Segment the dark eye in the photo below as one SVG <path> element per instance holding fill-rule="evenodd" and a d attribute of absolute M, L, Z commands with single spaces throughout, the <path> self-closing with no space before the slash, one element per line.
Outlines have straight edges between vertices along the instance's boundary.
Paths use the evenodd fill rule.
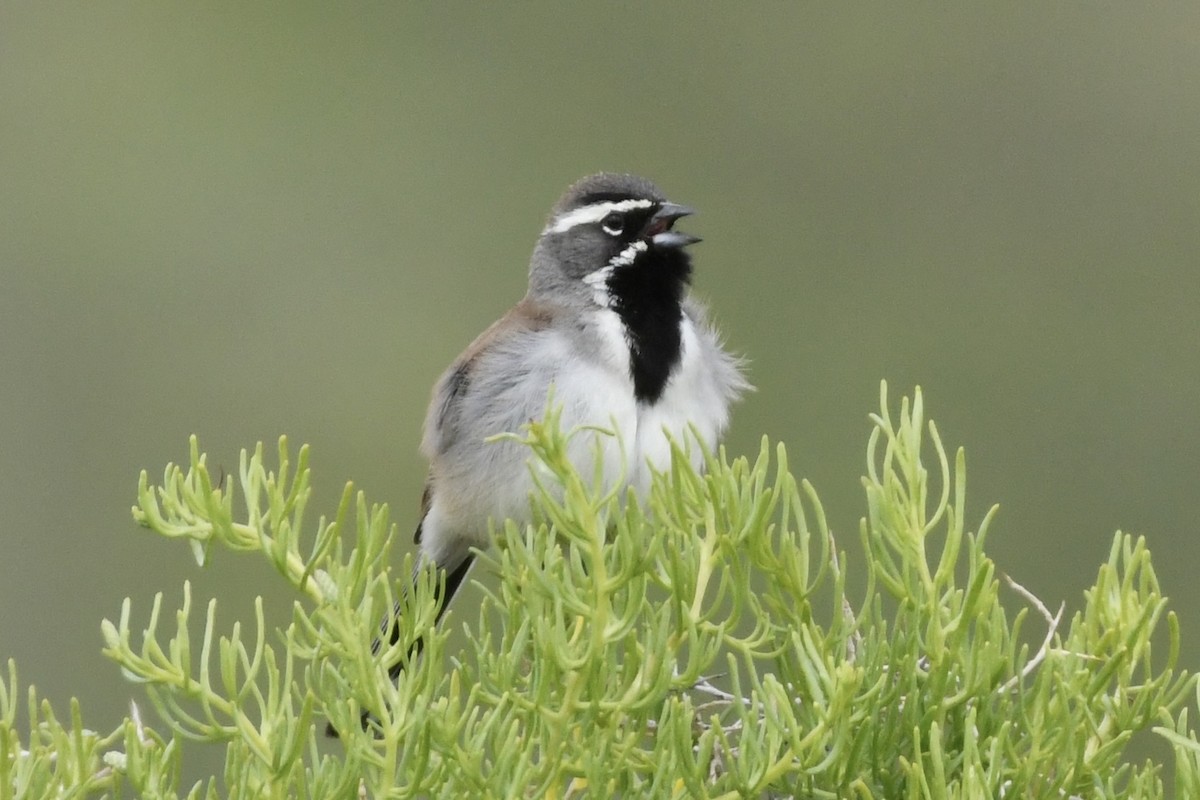
<path fill-rule="evenodd" d="M 620 213 L 613 212 L 604 217 L 601 221 L 602 228 L 608 233 L 615 236 L 622 233 L 625 223 L 624 217 Z"/>

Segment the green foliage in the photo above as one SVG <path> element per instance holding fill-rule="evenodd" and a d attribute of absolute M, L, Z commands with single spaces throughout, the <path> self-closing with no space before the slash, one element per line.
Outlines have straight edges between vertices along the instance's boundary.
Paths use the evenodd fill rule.
<path fill-rule="evenodd" d="M 260 601 L 250 622 L 217 631 L 215 600 L 195 619 L 187 584 L 177 611 L 167 611 L 160 594 L 140 626 L 127 599 L 117 622 L 104 621 L 105 654 L 146 691 L 168 733 L 157 733 L 136 714 L 107 737 L 85 730 L 77 704 L 65 725 L 28 690 L 28 735 L 18 733 L 16 667 L 0 687 L 0 798 L 113 796 L 131 790 L 144 797 L 473 797 L 1128 798 L 1163 797 L 1161 765 L 1127 763 L 1126 748 L 1137 731 L 1153 730 L 1172 748 L 1177 796 L 1200 797 L 1200 747 L 1187 719 L 1196 702 L 1196 680 L 1177 669 L 1178 625 L 1162 598 L 1144 541 L 1120 534 L 1069 626 L 1016 583 L 1000 576 L 983 547 L 993 508 L 971 533 L 964 522 L 965 464 L 961 450 L 951 463 L 917 393 L 891 417 L 885 391 L 868 447 L 867 514 L 861 524 L 867 587 L 860 598 L 846 595 L 847 556 L 834 541 L 813 487 L 790 476 L 783 447 L 764 444 L 754 462 L 715 455 L 700 476 L 679 457 L 643 501 L 603 494 L 596 481 L 572 471 L 554 413 L 520 436 L 537 458 L 539 523 L 522 530 L 510 522 L 483 563 L 493 576 L 463 653 L 448 654 L 446 626 L 434 628 L 437 575 L 425 570 L 409 592 L 410 558 L 395 579 L 389 565 L 395 531 L 386 512 L 346 486 L 335 517 L 304 522 L 310 479 L 306 447 L 293 465 L 281 440 L 276 471 L 268 470 L 262 446 L 242 457 L 234 487 L 215 484 L 193 438 L 188 468 L 169 466 L 160 487 L 141 475 L 135 519 L 159 534 L 186 540 L 201 564 L 214 546 L 262 554 L 297 594 L 289 625 L 268 630 Z M 225 775 L 189 788 L 180 787 L 181 743 L 188 738 L 226 744 Z M 406 639 L 376 655 L 370 644 L 398 598 Z M 342 734 L 336 743 L 318 734 L 326 717 Z M 388 679 L 386 663 L 406 663 L 397 682 Z M 424 654 L 409 660 L 409 647 L 423 635 Z M 373 716 L 366 731 L 358 723 L 363 709 Z"/>

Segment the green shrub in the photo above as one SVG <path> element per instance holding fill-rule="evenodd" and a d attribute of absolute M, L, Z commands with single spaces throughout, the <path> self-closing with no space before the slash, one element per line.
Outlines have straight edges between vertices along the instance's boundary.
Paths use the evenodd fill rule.
<path fill-rule="evenodd" d="M 347 486 L 334 518 L 304 522 L 310 479 L 306 447 L 293 468 L 285 440 L 270 471 L 261 445 L 243 457 L 231 487 L 216 485 L 193 437 L 188 468 L 169 466 L 159 487 L 142 475 L 134 516 L 146 528 L 187 541 L 202 564 L 213 546 L 262 554 L 298 594 L 289 626 L 267 630 L 260 601 L 252 622 L 216 631 L 214 600 L 196 620 L 186 583 L 179 610 L 167 611 L 160 594 L 142 625 L 126 600 L 118 622 L 104 621 L 105 652 L 153 701 L 161 730 L 136 715 L 105 737 L 85 730 L 77 702 L 64 723 L 29 689 L 27 735 L 15 727 L 20 695 L 14 666 L 0 689 L 0 798 L 109 796 L 270 798 L 405 797 L 900 798 L 1151 798 L 1163 796 L 1161 765 L 1128 763 L 1126 749 L 1135 732 L 1153 729 L 1172 746 L 1176 795 L 1200 797 L 1200 745 L 1187 725 L 1197 683 L 1177 668 L 1178 626 L 1162 598 L 1144 542 L 1118 533 L 1082 608 L 1068 623 L 1016 583 L 1002 577 L 983 549 L 993 510 L 969 533 L 964 519 L 965 463 L 961 449 L 951 463 L 932 422 L 925 425 L 920 390 L 891 416 L 885 389 L 869 444 L 861 536 L 868 563 L 855 567 L 830 535 L 815 490 L 789 475 L 784 448 L 764 443 L 755 461 L 712 455 L 702 476 L 679 460 L 642 501 L 604 495 L 570 467 L 554 413 L 519 436 L 540 460 L 539 523 L 522 530 L 510 522 L 483 564 L 493 576 L 463 652 L 447 653 L 447 630 L 434 628 L 437 577 L 427 570 L 407 592 L 411 557 L 398 573 L 389 568 L 396 531 L 386 512 Z M 188 789 L 179 786 L 184 738 L 225 744 L 225 774 Z M 399 595 L 407 638 L 379 657 L 370 644 Z M 862 596 L 847 596 L 845 574 L 855 568 L 867 576 Z M 338 742 L 321 738 L 325 718 L 343 734 Z M 407 663 L 397 682 L 388 680 L 386 663 Z M 424 636 L 424 655 L 408 660 L 415 636 Z M 365 731 L 358 722 L 363 709 L 373 716 Z"/>

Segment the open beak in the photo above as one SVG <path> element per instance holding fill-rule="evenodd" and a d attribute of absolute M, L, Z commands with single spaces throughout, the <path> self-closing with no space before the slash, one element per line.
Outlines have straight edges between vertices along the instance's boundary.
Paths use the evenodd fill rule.
<path fill-rule="evenodd" d="M 651 218 L 647 227 L 646 236 L 652 244 L 660 247 L 673 248 L 681 248 L 701 241 L 700 237 L 672 230 L 672 226 L 676 220 L 695 213 L 694 209 L 685 206 L 672 203 L 664 202 L 659 209 Z"/>

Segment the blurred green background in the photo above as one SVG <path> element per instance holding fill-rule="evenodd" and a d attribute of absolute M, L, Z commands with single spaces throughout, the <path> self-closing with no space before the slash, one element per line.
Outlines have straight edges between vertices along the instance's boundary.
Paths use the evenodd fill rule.
<path fill-rule="evenodd" d="M 994 501 L 1003 507 L 989 543 L 997 563 L 1049 603 L 1076 609 L 1117 528 L 1148 535 L 1164 587 L 1182 616 L 1187 666 L 1200 668 L 1200 591 L 1195 511 L 1200 464 L 1200 4 L 1029 4 L 979 6 L 605 5 L 458 6 L 6 3 L 0 12 L 0 659 L 12 657 L 61 712 L 76 693 L 93 728 L 113 725 L 136 693 L 100 655 L 99 621 L 131 594 L 138 621 L 159 589 L 175 604 L 186 576 L 200 597 L 230 592 L 220 618 L 248 617 L 256 593 L 283 617 L 291 600 L 262 563 L 221 554 L 207 571 L 194 566 L 187 551 L 133 527 L 129 513 L 139 470 L 186 458 L 187 434 L 197 432 L 213 463 L 236 469 L 238 448 L 282 435 L 313 445 L 317 510 L 329 508 L 350 478 L 409 529 L 422 484 L 419 425 L 433 379 L 469 340 L 523 294 L 528 255 L 550 205 L 570 181 L 597 168 L 641 172 L 701 212 L 686 228 L 699 235 L 697 290 L 710 301 L 732 348 L 748 355 L 757 392 L 739 407 L 728 443 L 734 453 L 754 453 L 763 433 L 787 443 L 795 471 L 814 481 L 844 545 L 856 541 L 866 438 L 882 377 L 897 396 L 919 383 L 947 442 L 967 447 L 971 527 Z"/>

